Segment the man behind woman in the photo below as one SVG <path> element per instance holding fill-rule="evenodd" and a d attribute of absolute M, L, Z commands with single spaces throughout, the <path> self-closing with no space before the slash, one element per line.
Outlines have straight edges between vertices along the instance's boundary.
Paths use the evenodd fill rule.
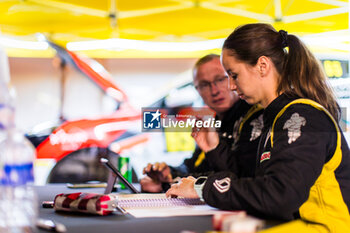
<path fill-rule="evenodd" d="M 191 177 L 182 179 L 181 183 L 173 185 L 166 194 L 190 197 L 202 197 L 208 204 L 222 209 L 245 210 L 250 214 L 264 218 L 287 220 L 298 220 L 281 226 L 275 231 L 283 232 L 301 230 L 301 232 L 350 232 L 350 155 L 349 148 L 338 125 L 339 108 L 320 65 L 314 56 L 297 37 L 282 30 L 278 32 L 272 26 L 265 24 L 249 24 L 237 28 L 225 41 L 222 53 L 222 63 L 230 79 L 230 88 L 250 104 L 261 104 L 264 108 L 264 127 L 257 153 L 257 160 L 254 178 L 238 178 L 230 172 L 222 172 L 196 179 Z M 197 136 L 201 134 L 207 147 L 214 150 L 217 145 L 216 138 L 200 131 Z"/>
<path fill-rule="evenodd" d="M 193 84 L 206 105 L 216 113 L 216 119 L 221 120 L 221 126 L 218 130 L 218 140 L 221 144 L 216 149 L 206 153 L 208 150 L 204 147 L 196 147 L 192 157 L 187 159 L 179 167 L 172 167 L 163 162 L 152 164 L 148 164 L 144 169 L 144 173 L 148 175 L 140 180 L 142 190 L 148 192 L 159 192 L 166 191 L 170 186 L 168 184 L 173 182 L 176 177 L 182 177 L 190 175 L 197 177 L 201 175 L 220 171 L 229 170 L 233 171 L 239 177 L 251 177 L 254 173 L 256 152 L 262 127 L 262 107 L 248 105 L 245 101 L 238 98 L 237 94 L 229 89 L 227 75 L 220 62 L 220 56 L 215 54 L 209 54 L 199 59 L 196 63 L 193 70 Z"/>

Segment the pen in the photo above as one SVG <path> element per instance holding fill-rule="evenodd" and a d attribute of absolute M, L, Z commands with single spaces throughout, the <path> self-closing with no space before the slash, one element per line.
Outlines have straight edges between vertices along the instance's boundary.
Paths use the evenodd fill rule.
<path fill-rule="evenodd" d="M 55 232 L 66 232 L 66 228 L 63 224 L 52 221 L 53 220 L 39 218 L 36 222 L 36 227 L 42 229 Z"/>
<path fill-rule="evenodd" d="M 54 201 L 43 201 L 42 203 L 42 207 L 45 208 L 54 208 Z"/>
<path fill-rule="evenodd" d="M 122 213 L 123 214 L 127 214 L 128 212 L 123 208 L 117 205 L 116 208 L 116 209 Z"/>

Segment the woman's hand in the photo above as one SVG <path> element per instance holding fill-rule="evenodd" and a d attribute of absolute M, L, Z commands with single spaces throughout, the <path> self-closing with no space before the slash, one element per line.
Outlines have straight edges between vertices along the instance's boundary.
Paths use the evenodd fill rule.
<path fill-rule="evenodd" d="M 199 198 L 194 188 L 194 184 L 196 180 L 194 177 L 190 176 L 186 178 L 182 178 L 180 182 L 178 183 L 173 184 L 170 189 L 166 192 L 166 196 L 168 197 L 172 197 L 177 196 L 188 198 Z"/>

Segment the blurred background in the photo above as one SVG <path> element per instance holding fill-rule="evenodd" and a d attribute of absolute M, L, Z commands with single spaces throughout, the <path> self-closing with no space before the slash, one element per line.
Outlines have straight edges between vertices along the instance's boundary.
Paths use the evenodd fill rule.
<path fill-rule="evenodd" d="M 343 109 L 341 125 L 350 141 L 350 83 L 349 72 L 350 42 L 349 15 L 350 3 L 346 0 L 274 0 L 266 1 L 244 0 L 155 0 L 149 1 L 131 0 L 0 0 L 0 45 L 8 56 L 11 84 L 15 88 L 16 125 L 34 139 L 37 147 L 36 181 L 39 185 L 48 182 L 78 182 L 106 179 L 89 174 L 96 164 L 96 158 L 105 154 L 129 156 L 136 175 L 140 177 L 143 166 L 148 162 L 163 161 L 176 166 L 186 157 L 190 156 L 195 144 L 187 133 L 174 134 L 146 133 L 141 132 L 141 108 L 150 106 L 175 108 L 203 106 L 191 83 L 192 77 L 191 69 L 198 58 L 209 53 L 218 53 L 225 38 L 239 25 L 258 22 L 270 23 L 277 29 L 283 29 L 300 37 L 321 61 Z M 124 98 L 118 98 L 107 88 L 95 80 L 85 73 L 88 68 L 78 62 L 90 58 L 100 63 L 109 74 L 102 75 L 113 82 L 124 94 Z M 97 135 L 95 127 L 114 128 L 119 121 L 118 129 L 103 131 L 104 136 Z M 47 43 L 47 39 L 62 47 L 62 57 L 56 55 L 57 50 Z M 79 55 L 80 59 L 74 59 L 74 55 L 64 53 L 63 50 Z M 79 125 L 83 119 L 87 120 L 83 128 Z M 120 107 L 125 102 L 129 103 L 127 108 Z M 71 141 L 78 141 L 75 145 L 71 146 Z"/>

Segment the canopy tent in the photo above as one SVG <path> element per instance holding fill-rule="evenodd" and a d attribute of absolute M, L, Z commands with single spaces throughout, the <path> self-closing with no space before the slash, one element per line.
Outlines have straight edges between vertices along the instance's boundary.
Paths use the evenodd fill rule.
<path fill-rule="evenodd" d="M 136 41 L 103 41 L 103 46 L 92 47 L 84 52 L 90 56 L 101 57 L 196 57 L 220 47 L 220 40 L 215 41 L 215 39 L 224 39 L 236 26 L 247 23 L 262 22 L 271 23 L 278 29 L 283 29 L 302 36 L 318 33 L 342 32 L 349 42 L 349 2 L 345 0 L 273 0 L 267 1 L 245 0 L 154 0 L 150 1 L 138 0 L 1 0 L 0 4 L 0 29 L 2 33 L 2 38 L 32 41 L 38 40 L 34 33 L 43 33 L 52 40 L 64 45 L 70 42 L 97 40 L 103 40 L 112 38 L 121 39 L 130 39 Z M 53 52 L 49 50 L 37 50 L 15 49 L 4 40 L 10 56 L 52 56 Z M 141 40 L 148 42 L 176 42 L 181 44 L 164 44 L 165 48 L 143 51 L 142 47 L 152 48 L 153 44 L 137 44 L 135 48 L 131 46 Z M 195 43 L 207 41 L 213 40 L 211 46 L 204 47 L 204 51 L 195 50 Z M 175 50 L 186 44 L 193 49 L 177 51 Z M 123 48 L 124 44 L 129 45 Z M 110 45 L 107 49 L 106 44 Z"/>

